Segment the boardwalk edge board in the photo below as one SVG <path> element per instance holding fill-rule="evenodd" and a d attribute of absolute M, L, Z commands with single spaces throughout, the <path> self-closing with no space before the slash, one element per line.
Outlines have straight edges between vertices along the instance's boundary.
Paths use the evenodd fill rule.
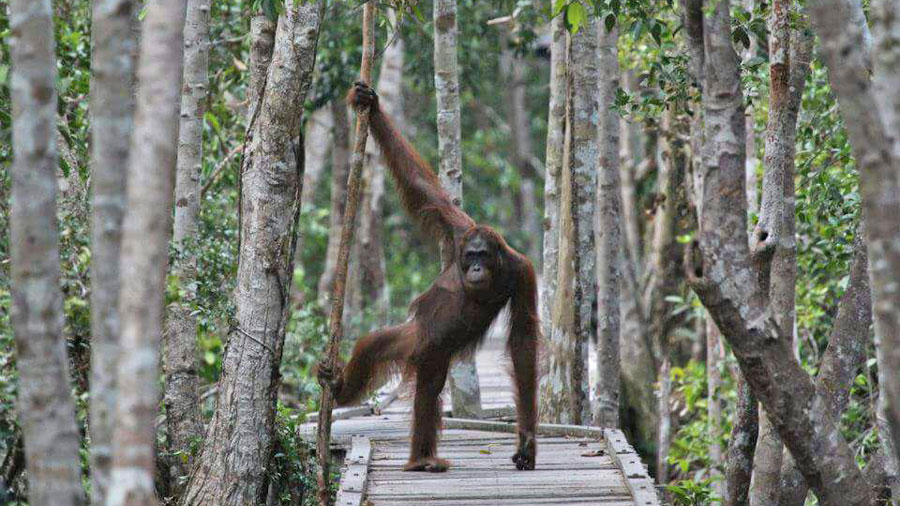
<path fill-rule="evenodd" d="M 350 450 L 346 455 L 335 502 L 335 506 L 361 506 L 366 492 L 368 470 L 373 450 L 373 446 L 369 437 L 363 436 L 352 436 Z"/>
<path fill-rule="evenodd" d="M 540 423 L 537 428 L 538 435 L 557 437 L 583 437 L 599 439 L 605 437 L 605 430 L 601 428 L 575 425 Z M 516 423 L 475 419 L 449 418 L 443 418 L 443 429 L 456 429 L 516 433 Z"/>
<path fill-rule="evenodd" d="M 399 398 L 400 387 L 399 386 L 389 390 L 379 391 L 374 400 L 370 401 L 358 406 L 353 406 L 341 408 L 336 408 L 332 410 L 332 420 L 334 421 L 369 415 L 378 414 Z M 306 419 L 306 423 L 314 423 L 318 421 L 318 412 L 308 413 Z"/>
<path fill-rule="evenodd" d="M 632 493 L 636 506 L 661 506 L 654 481 L 649 476 L 646 468 L 620 429 L 602 429 L 612 458 L 624 476 L 627 486 Z"/>

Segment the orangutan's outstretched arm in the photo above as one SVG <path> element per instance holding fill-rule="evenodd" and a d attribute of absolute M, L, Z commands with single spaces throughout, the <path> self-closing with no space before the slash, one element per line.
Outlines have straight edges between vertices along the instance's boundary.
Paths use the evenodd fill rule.
<path fill-rule="evenodd" d="M 449 196 L 441 186 L 438 177 L 394 125 L 391 119 L 380 106 L 375 91 L 363 83 L 359 83 L 348 93 L 348 103 L 355 107 L 371 106 L 370 128 L 396 183 L 403 205 L 410 216 L 421 224 L 425 230 L 439 241 L 451 239 L 474 225 L 474 221 L 457 206 L 453 204 Z"/>

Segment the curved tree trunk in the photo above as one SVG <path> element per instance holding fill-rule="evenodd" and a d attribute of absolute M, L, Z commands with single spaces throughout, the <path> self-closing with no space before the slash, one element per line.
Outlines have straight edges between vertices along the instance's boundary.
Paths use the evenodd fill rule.
<path fill-rule="evenodd" d="M 814 402 L 815 392 L 810 378 L 794 358 L 790 336 L 777 326 L 765 303 L 768 297 L 757 284 L 759 272 L 752 263 L 746 239 L 746 207 L 744 161 L 744 119 L 738 59 L 731 42 L 729 2 L 725 0 L 716 4 L 713 14 L 704 18 L 705 77 L 703 91 L 705 130 L 703 207 L 699 233 L 700 262 L 686 255 L 692 262 L 689 271 L 691 284 L 731 345 L 742 372 L 787 446 L 801 466 L 804 475 L 824 504 L 870 505 L 874 498 L 855 463 L 852 452 L 824 406 Z"/>
<path fill-rule="evenodd" d="M 29 503 L 34 506 L 76 506 L 84 504 L 79 463 L 79 436 L 76 424 L 74 403 L 70 391 L 66 345 L 62 335 L 63 315 L 56 217 L 57 172 L 56 130 L 56 66 L 51 2 L 47 0 L 12 0 L 9 5 L 11 36 L 10 44 L 12 68 L 10 92 L 13 105 L 13 162 L 11 168 L 10 250 L 12 303 L 11 320 L 16 342 L 19 377 L 17 411 L 24 438 L 25 459 L 29 480 Z"/>
<path fill-rule="evenodd" d="M 194 239 L 197 235 L 200 204 L 200 175 L 202 167 L 203 119 L 208 88 L 208 63 L 210 0 L 188 0 L 184 36 L 184 64 L 175 187 L 175 208 L 172 240 L 179 252 L 173 262 L 172 273 L 179 278 L 184 298 L 169 305 L 166 326 L 164 372 L 166 376 L 164 394 L 166 413 L 171 490 L 178 496 L 193 460 L 189 449 L 202 435 L 197 357 L 197 323 L 192 307 L 196 295 L 192 280 L 196 275 L 196 259 Z"/>
<path fill-rule="evenodd" d="M 324 2 L 293 4 L 279 17 L 271 61 L 279 63 L 269 66 L 259 110 L 251 130 L 246 163 L 242 170 L 241 224 L 242 236 L 235 294 L 236 324 L 229 337 L 224 356 L 217 405 L 207 433 L 207 443 L 197 461 L 181 504 L 195 506 L 238 506 L 263 503 L 266 498 L 269 462 L 272 450 L 276 397 L 280 381 L 279 370 L 289 307 L 288 301 L 293 271 L 293 252 L 303 170 L 301 152 L 296 140 L 300 133 L 303 105 L 311 80 Z M 267 227 L 256 226 L 264 220 Z"/>
<path fill-rule="evenodd" d="M 457 61 L 457 0 L 435 0 L 433 9 L 434 30 L 434 72 L 437 101 L 437 123 L 440 159 L 439 174 L 441 184 L 447 191 L 455 205 L 462 206 L 462 165 L 459 92 L 459 77 Z M 466 357 L 459 360 L 452 368 L 449 375 L 449 382 L 453 414 L 457 417 L 470 418 L 479 418 L 481 413 L 480 385 L 473 357 Z M 442 257 L 445 257 L 444 251 L 453 245 L 441 245 Z M 442 264 L 446 263 L 442 258 Z"/>
<path fill-rule="evenodd" d="M 126 203 L 126 170 L 132 131 L 134 106 L 132 92 L 134 77 L 133 59 L 122 55 L 133 55 L 135 43 L 131 29 L 133 6 L 131 0 L 95 0 L 93 4 L 92 25 L 93 44 L 92 49 L 91 119 L 94 139 L 105 140 L 91 143 L 91 169 L 93 190 L 91 254 L 91 376 L 90 415 L 92 504 L 104 505 L 110 482 L 110 470 L 112 455 L 112 429 L 116 398 L 116 374 L 119 351 L 119 314 L 118 309 L 120 281 L 119 266 L 122 226 Z"/>

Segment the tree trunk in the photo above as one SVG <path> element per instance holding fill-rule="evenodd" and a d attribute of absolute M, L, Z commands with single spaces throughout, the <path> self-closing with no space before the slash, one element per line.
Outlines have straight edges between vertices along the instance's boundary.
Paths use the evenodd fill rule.
<path fill-rule="evenodd" d="M 75 506 L 84 504 L 79 463 L 79 435 L 75 419 L 74 403 L 71 396 L 65 342 L 62 336 L 63 315 L 56 215 L 57 172 L 56 137 L 56 66 L 51 2 L 47 0 L 12 0 L 8 6 L 11 31 L 10 47 L 12 67 L 10 91 L 13 107 L 12 113 L 13 159 L 11 171 L 10 248 L 11 270 L 11 321 L 17 348 L 17 365 L 19 372 L 17 411 L 24 438 L 25 458 L 29 481 L 29 504 L 36 506 Z"/>
<path fill-rule="evenodd" d="M 110 468 L 112 456 L 112 429 L 116 398 L 116 374 L 119 351 L 119 265 L 122 225 L 126 202 L 126 171 L 121 169 L 128 166 L 129 143 L 131 138 L 134 106 L 132 92 L 134 69 L 132 56 L 135 43 L 131 29 L 132 4 L 130 0 L 94 0 L 92 27 L 93 45 L 92 49 L 91 122 L 94 139 L 104 139 L 91 144 L 91 170 L 93 189 L 93 201 L 91 273 L 91 344 L 90 415 L 92 504 L 104 505 L 110 482 Z"/>
<path fill-rule="evenodd" d="M 326 105 L 315 110 L 310 116 L 306 123 L 306 129 L 304 137 L 304 163 L 305 167 L 301 199 L 303 207 L 309 209 L 314 207 L 317 189 L 326 165 L 328 156 L 333 144 L 332 132 L 333 120 L 331 108 Z M 306 235 L 301 230 L 297 239 L 297 247 L 295 253 L 295 263 L 300 263 L 304 251 Z M 301 294 L 295 295 L 299 301 Z"/>
<path fill-rule="evenodd" d="M 767 307 L 767 296 L 757 285 L 758 270 L 751 264 L 748 245 L 745 238 L 746 222 L 744 119 L 738 60 L 731 43 L 729 1 L 720 1 L 711 17 L 704 17 L 705 77 L 703 91 L 705 129 L 703 209 L 701 215 L 699 241 L 701 262 L 697 262 L 692 255 L 685 255 L 691 262 L 688 270 L 692 286 L 730 343 L 743 373 L 785 443 L 802 466 L 801 470 L 824 504 L 870 505 L 874 499 L 856 464 L 851 450 L 823 405 L 814 402 L 814 387 L 807 373 L 799 365 L 792 354 L 790 334 L 779 328 Z"/>
<path fill-rule="evenodd" d="M 706 359 L 708 390 L 707 406 L 708 428 L 710 443 L 709 453 L 710 459 L 710 477 L 713 481 L 711 486 L 718 497 L 724 498 L 726 492 L 725 483 L 722 479 L 722 473 L 725 468 L 725 462 L 722 444 L 722 410 L 720 402 L 721 372 L 720 368 L 723 358 L 723 351 L 721 341 L 721 333 L 710 315 L 706 316 Z"/>
<path fill-rule="evenodd" d="M 324 269 L 318 283 L 318 298 L 320 307 L 326 308 L 330 307 L 334 279 L 340 240 L 340 231 L 346 204 L 347 180 L 349 172 L 350 154 L 350 125 L 348 116 L 347 107 L 342 100 L 335 99 L 331 103 L 331 109 L 334 122 L 333 132 L 331 198 L 331 210 L 329 218 L 329 234 L 326 252 Z"/>
<path fill-rule="evenodd" d="M 572 176 L 569 163 L 571 155 L 571 118 L 569 112 L 571 95 L 567 95 L 566 103 L 566 115 L 564 147 L 559 185 L 558 259 L 556 288 L 554 296 L 548 335 L 546 374 L 542 376 L 540 383 L 540 417 L 542 421 L 553 423 L 568 423 L 578 401 L 579 389 L 573 387 L 571 370 L 574 366 L 574 314 L 572 307 L 574 284 L 573 255 L 574 243 L 571 206 L 572 194 Z"/>
<path fill-rule="evenodd" d="M 571 358 L 571 387 L 575 389 L 574 403 L 567 423 L 578 424 L 587 423 L 591 416 L 587 361 L 588 343 L 592 336 L 593 307 L 596 301 L 596 255 L 594 231 L 596 208 L 599 155 L 599 115 L 597 90 L 600 85 L 600 71 L 598 57 L 599 28 L 601 24 L 592 14 L 585 26 L 571 37 L 569 57 L 571 104 L 569 111 L 572 132 L 571 151 L 568 168 L 571 172 L 572 198 L 571 207 L 574 242 L 574 299 L 570 309 L 574 311 L 574 349 Z"/>
<path fill-rule="evenodd" d="M 360 271 L 363 308 L 369 308 L 375 317 L 374 327 L 379 328 L 387 324 L 388 313 L 390 305 L 388 287 L 386 283 L 386 261 L 383 241 L 385 180 L 386 167 L 374 142 L 366 144 L 370 162 L 365 164 L 364 175 L 366 183 L 361 208 L 362 213 L 360 225 L 358 245 L 360 251 L 365 253 L 358 256 L 358 263 Z M 399 125 L 404 125 L 402 86 L 403 75 L 404 41 L 398 32 L 387 33 L 387 40 L 392 41 L 384 50 L 378 84 L 379 102 L 383 110 Z M 387 14 L 392 24 L 396 27 L 396 14 L 394 10 L 389 9 Z"/>
<path fill-rule="evenodd" d="M 200 203 L 200 175 L 202 167 L 203 119 L 208 88 L 208 63 L 210 0 L 188 0 L 184 36 L 184 62 L 175 186 L 175 208 L 172 240 L 179 252 L 173 262 L 172 273 L 179 278 L 183 298 L 169 304 L 166 325 L 164 370 L 165 374 L 164 402 L 166 409 L 169 475 L 172 482 L 170 489 L 179 495 L 190 470 L 192 459 L 190 448 L 202 435 L 197 357 L 197 322 L 193 314 L 193 303 L 196 296 L 193 279 L 196 275 L 196 241 Z"/>
<path fill-rule="evenodd" d="M 293 252 L 303 171 L 302 146 L 295 141 L 300 134 L 303 105 L 311 81 L 324 2 L 288 4 L 278 21 L 271 64 L 268 69 L 258 115 L 251 129 L 246 166 L 242 170 L 241 223 L 242 233 L 235 299 L 237 308 L 235 325 L 229 336 L 224 356 L 217 405 L 207 433 L 207 444 L 198 459 L 182 504 L 194 506 L 236 506 L 262 503 L 266 498 L 269 462 L 272 451 L 276 396 L 280 380 L 279 371 L 289 307 L 288 300 L 293 271 Z"/>
<path fill-rule="evenodd" d="M 687 162 L 682 137 L 686 125 L 677 119 L 675 110 L 671 109 L 665 112 L 662 120 L 663 140 L 663 157 L 658 172 L 655 214 L 652 221 L 652 235 L 645 273 L 647 281 L 645 290 L 641 297 L 648 323 L 648 344 L 660 352 L 661 369 L 658 375 L 659 383 L 658 420 L 657 480 L 663 481 L 659 473 L 666 475 L 668 451 L 670 445 L 672 425 L 670 407 L 671 380 L 667 375 L 671 365 L 669 336 L 678 320 L 672 316 L 673 303 L 668 301 L 667 297 L 678 294 L 683 278 L 683 272 L 680 268 L 681 248 L 676 239 L 679 233 L 681 217 L 687 214 L 686 189 L 684 183 Z"/>
<path fill-rule="evenodd" d="M 156 433 L 155 422 L 159 400 L 157 355 L 162 336 L 169 233 L 178 128 L 178 109 L 182 80 L 183 34 L 186 0 L 162 0 L 148 6 L 142 37 L 138 75 L 139 85 L 127 185 L 128 203 L 123 223 L 121 254 L 121 353 L 118 365 L 118 393 L 113 440 L 113 464 L 107 505 L 157 505 L 154 483 L 156 468 Z"/>
<path fill-rule="evenodd" d="M 327 163 L 327 158 L 333 142 L 332 134 L 333 122 L 332 109 L 326 105 L 315 110 L 310 116 L 306 124 L 306 132 L 304 136 L 305 164 L 306 168 L 304 173 L 303 190 L 301 198 L 304 206 L 313 205 L 319 181 Z M 302 249 L 298 242 L 298 250 Z"/>
<path fill-rule="evenodd" d="M 532 146 L 530 135 L 530 118 L 526 100 L 528 62 L 509 48 L 509 33 L 501 39 L 500 71 L 506 84 L 504 94 L 506 114 L 506 121 L 509 126 L 512 143 L 513 163 L 517 170 L 520 181 L 516 202 L 516 226 L 524 231 L 527 240 L 525 251 L 528 257 L 537 260 L 541 257 L 540 245 L 536 238 L 540 236 L 540 228 L 533 176 L 535 169 L 533 165 Z"/>
<path fill-rule="evenodd" d="M 883 128 L 891 144 L 892 163 L 880 166 L 878 171 L 860 170 L 861 192 L 865 209 L 868 214 L 869 248 L 872 282 L 875 304 L 875 323 L 876 333 L 881 342 L 880 350 L 882 355 L 879 370 L 885 372 L 879 402 L 887 420 L 894 449 L 891 464 L 896 477 L 900 459 L 900 380 L 896 371 L 900 370 L 900 293 L 897 283 L 900 278 L 900 205 L 900 173 L 897 169 L 900 158 L 900 70 L 900 8 L 896 2 L 880 0 L 871 5 L 875 40 L 875 66 L 874 89 Z M 900 486 L 893 485 L 895 494 L 900 494 Z M 862 153 L 868 152 L 864 147 Z"/>
<path fill-rule="evenodd" d="M 872 321 L 872 308 L 868 274 L 867 252 L 864 239 L 865 231 L 861 223 L 856 234 L 853 259 L 850 268 L 848 285 L 838 305 L 838 310 L 816 381 L 816 396 L 825 404 L 836 421 L 840 418 L 849 401 L 850 389 L 853 381 L 866 359 L 869 340 L 869 331 Z M 807 495 L 808 487 L 790 453 L 785 450 L 782 464 L 779 506 L 802 506 Z"/>
<path fill-rule="evenodd" d="M 769 21 L 770 85 L 769 119 L 766 130 L 762 209 L 752 242 L 757 255 L 767 256 L 765 249 L 773 249 L 768 277 L 770 306 L 776 322 L 783 331 L 792 335 L 796 317 L 794 300 L 797 271 L 796 255 L 794 169 L 796 125 L 813 49 L 813 37 L 802 29 L 790 30 L 790 2 L 779 0 L 773 3 Z M 783 443 L 763 410 L 760 419 L 758 447 L 755 460 L 751 499 L 751 506 L 778 506 L 781 478 Z"/>
<path fill-rule="evenodd" d="M 541 310 L 542 334 L 548 339 L 551 335 L 551 317 L 553 304 L 556 294 L 559 265 L 560 227 L 560 181 L 565 147 L 566 105 L 566 46 L 567 34 L 562 16 L 557 16 L 552 19 L 550 27 L 551 45 L 550 89 L 546 149 L 544 193 L 543 253 L 541 287 Z"/>
<path fill-rule="evenodd" d="M 822 58 L 828 67 L 831 85 L 837 97 L 853 152 L 859 166 L 861 196 L 868 223 L 868 248 L 874 305 L 875 332 L 886 352 L 883 359 L 889 370 L 896 370 L 900 365 L 900 320 L 898 313 L 900 294 L 896 287 L 896 280 L 900 278 L 900 223 L 900 174 L 896 169 L 899 147 L 897 130 L 900 117 L 897 112 L 898 95 L 897 34 L 896 6 L 888 2 L 877 2 L 872 9 L 877 45 L 874 82 L 869 79 L 869 57 L 865 17 L 859 15 L 862 6 L 854 0 L 845 0 L 824 5 L 810 5 L 809 10 L 813 27 L 822 41 Z M 893 439 L 900 437 L 900 382 L 894 373 L 886 376 L 882 391 Z"/>
<path fill-rule="evenodd" d="M 434 73 L 437 101 L 437 123 L 440 161 L 439 166 L 439 177 L 442 185 L 447 191 L 455 205 L 462 206 L 462 166 L 459 91 L 459 77 L 457 61 L 457 0 L 435 0 L 433 8 L 434 30 Z M 480 417 L 481 411 L 480 386 L 473 356 L 460 359 L 452 368 L 449 375 L 449 381 L 453 414 L 457 417 L 472 418 Z M 442 265 L 446 265 L 446 249 L 454 246 L 449 244 L 442 244 Z"/>
<path fill-rule="evenodd" d="M 593 410 L 593 425 L 613 428 L 619 426 L 620 362 L 619 342 L 620 338 L 620 293 L 621 277 L 620 272 L 622 239 L 621 224 L 621 189 L 619 169 L 619 117 L 614 105 L 619 83 L 618 52 L 618 32 L 615 27 L 609 32 L 605 26 L 599 26 L 599 101 L 598 105 L 599 117 L 599 184 L 596 196 L 598 209 L 595 229 L 597 248 L 597 284 L 599 288 L 597 304 L 597 353 L 598 377 L 595 386 L 595 404 Z"/>
<path fill-rule="evenodd" d="M 759 423 L 757 403 L 746 380 L 742 375 L 738 375 L 737 382 L 737 398 L 730 441 L 726 461 L 726 491 L 723 501 L 723 506 L 747 506 L 749 502 L 749 491 L 754 461 L 754 452 L 758 433 Z"/>

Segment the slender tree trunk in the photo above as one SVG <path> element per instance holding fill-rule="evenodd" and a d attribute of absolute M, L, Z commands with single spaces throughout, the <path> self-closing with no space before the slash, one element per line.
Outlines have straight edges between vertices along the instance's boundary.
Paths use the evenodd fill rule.
<path fill-rule="evenodd" d="M 350 156 L 350 125 L 348 116 L 347 107 L 342 100 L 335 100 L 330 103 L 334 122 L 333 133 L 331 195 L 331 210 L 329 220 L 329 234 L 325 258 L 325 265 L 318 283 L 318 299 L 321 307 L 326 308 L 330 306 L 338 252 L 340 240 L 340 231 L 346 204 L 347 180 L 349 172 Z"/>
<path fill-rule="evenodd" d="M 117 379 L 119 389 L 113 438 L 113 464 L 107 505 L 156 505 L 157 501 L 154 485 L 156 466 L 156 437 L 155 420 L 159 401 L 157 355 L 162 336 L 168 245 L 178 126 L 178 109 L 182 80 L 183 34 L 186 0 L 162 0 L 148 6 L 144 26 L 138 70 L 139 87 L 127 184 L 128 202 L 123 224 L 121 254 L 121 349 Z"/>
<path fill-rule="evenodd" d="M 104 139 L 91 145 L 91 167 L 93 190 L 93 201 L 91 273 L 91 315 L 92 329 L 91 346 L 90 413 L 92 504 L 104 505 L 110 482 L 110 469 L 112 457 L 112 430 L 116 399 L 116 374 L 119 351 L 119 315 L 118 310 L 120 279 L 119 270 L 122 224 L 126 203 L 126 172 L 133 121 L 133 107 L 132 88 L 134 80 L 133 54 L 135 42 L 131 32 L 132 0 L 94 0 L 92 27 L 93 45 L 92 49 L 91 120 L 94 139 Z"/>
<path fill-rule="evenodd" d="M 248 112 L 248 123 L 253 126 L 260 101 L 265 90 L 267 72 L 272 59 L 276 24 L 263 14 L 257 14 L 252 18 L 250 27 L 251 33 L 249 69 L 250 70 L 249 83 L 247 88 Z M 245 145 L 244 156 L 248 154 L 249 149 Z"/>
<path fill-rule="evenodd" d="M 890 440 L 886 446 L 893 446 L 891 465 L 895 478 L 900 466 L 900 380 L 896 371 L 900 370 L 900 291 L 897 284 L 900 279 L 900 206 L 900 173 L 897 169 L 900 157 L 900 68 L 900 8 L 895 1 L 878 0 L 871 7 L 875 39 L 875 67 L 874 90 L 884 130 L 891 144 L 892 164 L 881 166 L 879 172 L 861 170 L 861 191 L 869 221 L 869 252 L 872 260 L 870 264 L 875 304 L 875 323 L 876 333 L 881 342 L 881 364 L 878 369 L 885 372 L 879 402 L 889 426 Z M 900 493 L 900 485 L 893 484 L 892 488 L 896 498 Z"/>
<path fill-rule="evenodd" d="M 328 156 L 333 144 L 332 134 L 333 122 L 331 107 L 323 106 L 314 111 L 306 122 L 306 129 L 304 137 L 304 163 L 305 167 L 301 201 L 304 208 L 312 208 L 315 203 L 315 196 L 326 165 Z M 298 235 L 295 255 L 295 263 L 300 263 L 304 251 L 306 235 L 301 231 Z M 301 294 L 297 293 L 296 298 L 300 301 Z"/>
<path fill-rule="evenodd" d="M 838 310 L 816 381 L 816 397 L 827 405 L 835 420 L 839 419 L 849 402 L 850 390 L 853 381 L 866 359 L 869 346 L 870 329 L 872 322 L 872 307 L 868 273 L 867 251 L 864 239 L 865 233 L 862 221 L 856 233 L 853 258 L 850 268 L 848 285 L 838 305 Z M 782 506 L 802 506 L 809 489 L 789 451 L 785 450 L 782 464 L 780 491 L 778 504 Z"/>
<path fill-rule="evenodd" d="M 164 371 L 166 376 L 164 394 L 166 413 L 171 490 L 179 495 L 190 470 L 192 460 L 191 445 L 199 442 L 203 428 L 200 417 L 199 379 L 196 353 L 197 323 L 192 306 L 196 295 L 192 280 L 196 275 L 196 244 L 193 240 L 197 236 L 200 204 L 200 175 L 202 167 L 203 119 L 208 88 L 208 63 L 210 0 L 188 0 L 184 36 L 184 63 L 175 187 L 175 209 L 172 241 L 180 251 L 173 262 L 172 273 L 179 278 L 184 298 L 169 305 L 166 326 Z"/>
<path fill-rule="evenodd" d="M 361 208 L 362 212 L 358 243 L 360 251 L 366 252 L 358 257 L 361 279 L 361 288 L 364 308 L 370 308 L 375 317 L 374 326 L 379 327 L 386 325 L 390 305 L 388 287 L 386 281 L 386 261 L 383 240 L 385 180 L 386 167 L 379 151 L 374 143 L 367 143 L 369 162 L 365 164 L 364 175 L 366 182 Z M 379 102 L 382 108 L 400 126 L 404 125 L 402 86 L 404 58 L 404 41 L 398 32 L 387 33 L 387 40 L 392 41 L 384 50 L 378 84 Z M 396 27 L 396 12 L 389 9 L 387 13 L 392 24 Z"/>
<path fill-rule="evenodd" d="M 560 228 L 560 183 L 565 148 L 566 106 L 566 74 L 567 70 L 566 47 L 567 36 L 563 16 L 557 16 L 552 19 L 550 27 L 551 45 L 550 90 L 546 149 L 544 193 L 543 253 L 541 287 L 541 310 L 542 334 L 546 337 L 550 337 L 551 313 L 556 295 L 559 266 Z"/>
<path fill-rule="evenodd" d="M 739 365 L 753 392 L 763 404 L 771 421 L 801 467 L 804 475 L 824 504 L 868 505 L 873 503 L 873 496 L 856 465 L 852 452 L 823 405 L 814 403 L 814 387 L 808 375 L 795 360 L 789 335 L 778 327 L 765 303 L 768 297 L 756 283 L 759 271 L 751 264 L 748 245 L 745 239 L 746 221 L 744 120 L 738 60 L 731 43 L 729 1 L 720 1 L 711 16 L 704 18 L 705 75 L 703 92 L 705 128 L 704 173 L 704 202 L 699 234 L 700 262 L 692 255 L 687 255 L 691 285 L 731 344 Z"/>
<path fill-rule="evenodd" d="M 516 196 L 516 226 L 523 230 L 527 238 L 526 253 L 528 257 L 537 260 L 541 257 L 540 245 L 536 238 L 540 236 L 540 229 L 534 182 L 532 175 L 535 171 L 532 155 L 532 144 L 530 138 L 530 118 L 526 102 L 528 62 L 509 48 L 509 34 L 503 36 L 500 60 L 500 71 L 506 83 L 506 89 L 504 93 L 507 125 L 509 125 L 512 143 L 513 163 L 517 170 L 520 180 L 519 190 Z"/>
<path fill-rule="evenodd" d="M 16 341 L 19 376 L 17 410 L 24 438 L 25 458 L 29 481 L 29 504 L 36 506 L 75 506 L 84 504 L 79 463 L 79 438 L 70 388 L 65 342 L 62 336 L 63 315 L 56 217 L 57 170 L 56 133 L 56 67 L 51 2 L 47 0 L 12 0 L 8 6 L 11 31 L 10 47 L 12 67 L 10 91 L 12 101 L 13 159 L 11 170 L 10 246 L 12 303 L 11 321 Z"/>
<path fill-rule="evenodd" d="M 811 59 L 814 38 L 803 30 L 790 30 L 790 2 L 779 0 L 773 3 L 769 21 L 770 85 L 769 120 L 766 131 L 766 152 L 764 160 L 763 199 L 759 222 L 754 232 L 753 247 L 759 256 L 767 248 L 773 248 L 770 270 L 769 299 L 775 320 L 784 333 L 793 334 L 795 318 L 795 286 L 797 274 L 795 228 L 795 212 L 794 169 L 796 124 Z M 751 506 L 777 506 L 783 464 L 781 439 L 763 411 L 760 420 L 758 448 L 755 460 L 751 499 Z"/>
<path fill-rule="evenodd" d="M 315 110 L 310 116 L 306 125 L 306 132 L 304 136 L 305 163 L 306 169 L 304 175 L 302 199 L 304 206 L 311 206 L 314 202 L 314 198 L 318 185 L 327 163 L 328 155 L 333 143 L 332 133 L 333 123 L 332 109 L 326 105 Z M 299 242 L 298 249 L 302 249 Z"/>
<path fill-rule="evenodd" d="M 558 261 L 556 287 L 553 303 L 549 325 L 546 373 L 541 379 L 540 388 L 540 417 L 542 421 L 554 423 L 565 423 L 571 420 L 571 415 L 578 401 L 579 390 L 573 387 L 571 370 L 574 358 L 574 314 L 572 307 L 574 284 L 574 270 L 573 255 L 574 243 L 571 207 L 572 194 L 571 173 L 568 162 L 571 155 L 571 120 L 567 111 L 566 117 L 563 158 L 559 184 Z M 570 108 L 571 95 L 567 95 L 566 110 Z"/>
<path fill-rule="evenodd" d="M 620 340 L 620 409 L 622 416 L 620 423 L 623 429 L 631 433 L 635 443 L 647 453 L 652 453 L 652 447 L 658 444 L 658 432 L 659 426 L 658 409 L 659 401 L 654 391 L 653 382 L 647 378 L 657 378 L 657 358 L 650 340 L 649 330 L 640 290 L 640 277 L 643 271 L 639 220 L 636 199 L 636 184 L 634 178 L 640 159 L 635 148 L 640 144 L 640 135 L 635 135 L 636 125 L 623 119 L 620 123 L 622 143 L 620 178 L 622 201 L 621 213 L 624 242 L 621 255 Z M 634 89 L 633 76 L 625 74 L 625 84 L 630 91 Z"/>
<path fill-rule="evenodd" d="M 181 504 L 195 506 L 238 506 L 263 503 L 266 498 L 269 462 L 272 452 L 276 397 L 280 381 L 279 370 L 289 307 L 288 301 L 293 272 L 293 257 L 303 169 L 302 144 L 298 144 L 304 101 L 311 81 L 324 2 L 309 2 L 301 4 L 286 4 L 286 12 L 279 17 L 272 56 L 273 65 L 268 68 L 258 114 L 251 129 L 246 163 L 242 170 L 241 223 L 242 233 L 235 299 L 237 308 L 234 328 L 230 334 L 224 355 L 217 405 L 207 433 L 207 443 L 197 461 Z"/>
<path fill-rule="evenodd" d="M 721 365 L 723 358 L 723 350 L 721 342 L 721 334 L 711 316 L 707 315 L 706 322 L 706 358 L 708 395 L 707 402 L 708 428 L 710 440 L 710 446 L 709 450 L 711 471 L 709 476 L 713 479 L 712 487 L 718 497 L 725 498 L 725 482 L 722 477 L 725 466 L 724 451 L 722 445 L 722 410 L 720 402 L 721 374 Z"/>
<path fill-rule="evenodd" d="M 436 0 L 433 7 L 434 31 L 434 73 L 437 101 L 437 122 L 440 160 L 439 167 L 439 175 L 442 186 L 446 189 L 455 205 L 462 206 L 462 165 L 459 92 L 459 77 L 457 61 L 457 0 Z M 453 414 L 458 417 L 480 417 L 481 411 L 480 388 L 474 357 L 470 356 L 459 360 L 450 371 L 449 380 Z M 444 250 L 454 245 L 442 245 L 442 264 L 446 265 Z"/>
<path fill-rule="evenodd" d="M 587 361 L 588 343 L 592 336 L 593 307 L 596 300 L 596 255 L 594 231 L 596 208 L 596 194 L 599 159 L 599 115 L 597 90 L 600 84 L 600 71 L 597 57 L 599 40 L 598 31 L 601 24 L 592 14 L 587 22 L 578 33 L 572 35 L 569 56 L 571 107 L 569 111 L 572 132 L 571 151 L 568 168 L 571 172 L 572 198 L 571 206 L 574 241 L 574 298 L 572 308 L 574 312 L 574 352 L 571 358 L 571 388 L 576 388 L 569 423 L 582 424 L 591 418 Z"/>
<path fill-rule="evenodd" d="M 759 425 L 757 402 L 746 380 L 742 375 L 738 375 L 737 382 L 737 398 L 730 441 L 726 461 L 726 491 L 723 502 L 724 506 L 747 506 L 749 502 L 749 489 L 753 470 L 754 454 Z"/>
<path fill-rule="evenodd" d="M 597 275 L 598 297 L 597 305 L 598 315 L 597 344 L 598 376 L 595 388 L 595 403 L 593 411 L 593 424 L 602 427 L 619 427 L 620 367 L 620 302 L 622 233 L 620 227 L 622 211 L 619 166 L 619 117 L 614 105 L 620 79 L 618 63 L 618 32 L 615 27 L 609 32 L 605 26 L 598 26 L 599 54 L 598 63 L 600 67 L 598 108 L 599 114 L 599 182 L 597 195 L 597 223 L 595 227 L 598 263 Z"/>
<path fill-rule="evenodd" d="M 649 344 L 660 351 L 658 406 L 659 425 L 658 429 L 657 478 L 662 483 L 667 470 L 667 460 L 671 439 L 672 422 L 670 410 L 671 379 L 668 375 L 671 367 L 671 349 L 669 336 L 678 320 L 672 316 L 672 304 L 666 298 L 678 293 L 684 272 L 680 269 L 681 247 L 676 240 L 679 233 L 681 217 L 687 214 L 686 188 L 684 184 L 687 161 L 682 137 L 685 124 L 677 119 L 675 110 L 671 109 L 664 113 L 662 122 L 663 138 L 663 155 L 657 178 L 657 203 L 653 222 L 649 256 L 645 270 L 647 281 L 642 304 L 648 317 Z"/>

